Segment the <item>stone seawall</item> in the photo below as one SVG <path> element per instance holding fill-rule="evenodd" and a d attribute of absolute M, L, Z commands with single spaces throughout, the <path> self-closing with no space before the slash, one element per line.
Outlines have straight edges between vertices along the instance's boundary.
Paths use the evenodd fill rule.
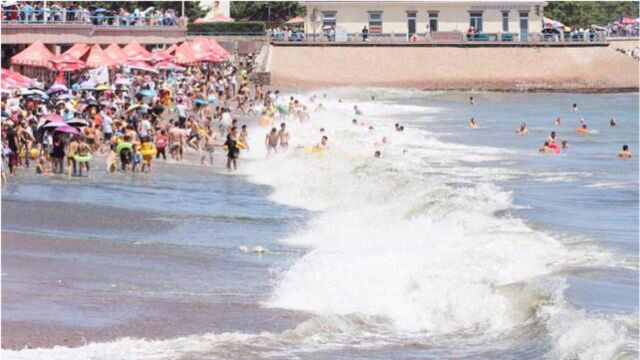
<path fill-rule="evenodd" d="M 582 47 L 428 47 L 402 46 L 389 47 L 311 46 L 272 46 L 269 70 L 272 84 L 287 86 L 297 86 L 305 88 L 335 86 L 366 86 L 405 87 L 438 90 L 470 90 L 539 91 L 638 91 L 640 63 L 606 46 Z"/>

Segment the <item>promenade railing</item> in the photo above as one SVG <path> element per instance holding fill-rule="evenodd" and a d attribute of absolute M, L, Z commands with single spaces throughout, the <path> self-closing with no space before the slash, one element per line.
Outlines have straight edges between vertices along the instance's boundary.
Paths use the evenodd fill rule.
<path fill-rule="evenodd" d="M 179 26 L 179 20 L 176 16 L 166 15 L 158 15 L 138 16 L 134 14 L 121 15 L 117 14 L 107 14 L 108 12 L 99 11 L 79 10 L 70 11 L 63 9 L 58 10 L 54 9 L 23 11 L 25 10 L 11 10 L 3 9 L 1 18 L 3 23 L 16 24 L 84 24 L 98 26 Z"/>

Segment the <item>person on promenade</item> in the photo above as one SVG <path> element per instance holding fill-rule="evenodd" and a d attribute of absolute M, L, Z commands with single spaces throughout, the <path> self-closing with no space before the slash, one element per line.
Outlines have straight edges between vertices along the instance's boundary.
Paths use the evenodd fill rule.
<path fill-rule="evenodd" d="M 362 36 L 363 42 L 366 42 L 368 37 L 369 31 L 366 26 L 367 25 L 365 25 L 362 30 Z"/>

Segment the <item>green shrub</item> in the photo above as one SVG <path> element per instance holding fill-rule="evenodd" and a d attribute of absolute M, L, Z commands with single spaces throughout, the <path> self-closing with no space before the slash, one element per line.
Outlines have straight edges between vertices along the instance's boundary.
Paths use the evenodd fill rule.
<path fill-rule="evenodd" d="M 230 35 L 264 35 L 266 32 L 266 27 L 264 22 L 252 21 L 240 21 L 236 22 L 222 22 L 200 23 L 189 23 L 187 27 L 187 31 L 189 35 L 207 34 Z"/>

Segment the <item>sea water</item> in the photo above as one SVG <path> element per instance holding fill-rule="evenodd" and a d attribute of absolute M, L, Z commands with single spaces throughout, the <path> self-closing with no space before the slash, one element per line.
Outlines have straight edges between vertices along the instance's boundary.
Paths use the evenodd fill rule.
<path fill-rule="evenodd" d="M 474 358 L 634 359 L 638 354 L 638 160 L 620 160 L 616 155 L 624 143 L 638 155 L 638 94 L 553 94 L 445 93 L 379 89 L 327 89 L 322 111 L 312 113 L 310 123 L 287 122 L 292 136 L 289 150 L 266 158 L 262 146 L 266 129 L 251 129 L 251 152 L 245 155 L 240 174 L 231 180 L 209 175 L 153 179 L 161 184 L 149 194 L 131 195 L 142 209 L 167 204 L 167 211 L 204 216 L 226 208 L 225 215 L 270 218 L 249 237 L 230 241 L 227 247 L 249 242 L 278 247 L 285 255 L 270 257 L 269 284 L 256 299 L 263 309 L 299 310 L 311 317 L 286 331 L 208 333 L 158 341 L 126 338 L 107 343 L 95 343 L 73 349 L 62 348 L 2 352 L 7 358 L 207 359 L 212 358 Z M 537 151 L 552 130 L 572 146 L 556 155 L 542 155 Z M 200 197 L 195 194 L 217 180 L 241 191 Z M 106 195 L 97 199 L 108 204 L 122 189 L 121 180 L 109 180 Z M 305 148 L 317 143 L 326 134 L 330 146 L 324 154 L 308 153 Z M 582 117 L 593 131 L 591 136 L 578 136 L 573 132 Z M 530 131 L 525 137 L 514 134 L 521 121 L 527 123 Z M 196 244 L 207 246 L 206 232 L 189 238 Z M 255 189 L 268 189 L 264 196 L 244 197 Z M 472 115 L 479 120 L 479 129 L 467 128 Z M 185 236 L 169 236 L 163 241 L 182 242 Z M 610 117 L 618 119 L 618 127 L 607 125 Z M 355 104 L 364 112 L 360 117 L 353 114 Z M 558 115 L 565 121 L 563 126 L 553 125 Z M 395 132 L 394 123 L 404 125 L 404 132 Z M 381 152 L 379 160 L 372 157 L 375 149 Z M 311 93 L 297 95 L 305 101 Z"/>

